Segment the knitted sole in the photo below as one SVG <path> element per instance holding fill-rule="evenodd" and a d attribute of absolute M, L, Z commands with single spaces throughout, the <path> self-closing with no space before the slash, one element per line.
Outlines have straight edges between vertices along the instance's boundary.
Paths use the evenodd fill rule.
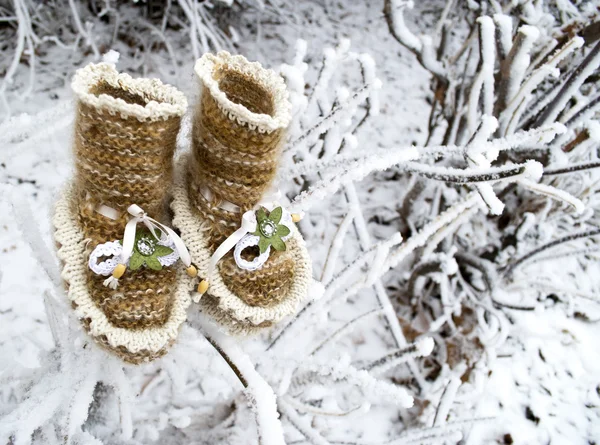
<path fill-rule="evenodd" d="M 97 343 L 120 357 L 125 361 L 134 364 L 151 361 L 164 355 L 177 338 L 180 327 L 186 319 L 186 311 L 191 302 L 190 293 L 193 288 L 194 280 L 188 277 L 183 269 L 179 267 L 176 288 L 173 292 L 172 308 L 168 319 L 162 326 L 135 330 L 116 327 L 110 323 L 103 311 L 92 301 L 87 280 L 88 259 L 86 255 L 86 240 L 83 232 L 78 225 L 77 213 L 74 207 L 75 198 L 73 186 L 69 185 L 57 203 L 53 220 L 55 240 L 58 246 L 58 257 L 63 265 L 62 276 L 65 281 L 68 297 L 77 316 L 81 321 L 84 328 Z"/>
<path fill-rule="evenodd" d="M 253 334 L 276 323 L 285 317 L 296 312 L 299 303 L 306 298 L 312 275 L 311 262 L 304 241 L 296 228 L 287 243 L 295 263 L 295 271 L 289 293 L 278 304 L 268 307 L 250 306 L 232 292 L 227 286 L 221 273 L 217 270 L 211 280 L 208 292 L 200 301 L 201 309 L 225 327 L 231 334 L 244 335 Z M 181 236 L 191 253 L 200 276 L 206 277 L 212 252 L 209 248 L 209 240 L 206 233 L 208 222 L 200 218 L 190 202 L 186 184 L 186 174 L 189 155 L 183 155 L 177 162 L 175 183 L 173 190 L 173 200 L 171 206 L 174 212 L 173 224 L 181 231 Z"/>

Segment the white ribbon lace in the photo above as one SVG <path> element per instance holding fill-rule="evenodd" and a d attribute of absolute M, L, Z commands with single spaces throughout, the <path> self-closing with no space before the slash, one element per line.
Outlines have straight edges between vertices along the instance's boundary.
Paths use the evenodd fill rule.
<path fill-rule="evenodd" d="M 191 256 L 183 241 L 172 229 L 160 223 L 147 215 L 142 208 L 133 203 L 127 210 L 132 217 L 126 225 L 122 244 L 117 241 L 111 241 L 97 246 L 90 255 L 87 266 L 97 275 L 109 276 L 102 284 L 115 290 L 118 285 L 118 277 L 110 276 L 120 263 L 127 266 L 133 253 L 138 222 L 144 224 L 160 245 L 166 246 L 172 249 L 173 253 L 157 258 L 162 266 L 170 266 L 180 259 L 189 270 L 191 263 Z M 102 214 L 113 219 L 118 219 L 118 211 L 106 206 L 98 206 L 97 211 Z M 99 260 L 108 256 L 112 257 L 103 261 Z"/>
<path fill-rule="evenodd" d="M 266 251 L 251 262 L 244 260 L 241 256 L 241 252 L 247 247 L 258 245 L 258 239 L 254 240 L 253 238 L 259 238 L 250 234 L 256 231 L 257 227 L 257 222 L 255 213 L 260 207 L 264 207 L 271 212 L 277 206 L 281 198 L 281 192 L 278 190 L 272 190 L 265 195 L 252 209 L 243 214 L 240 228 L 230 235 L 215 251 L 211 257 L 208 268 L 206 279 L 210 281 L 218 262 L 235 246 L 234 258 L 238 267 L 247 270 L 257 270 L 267 261 L 270 251 L 270 246 Z M 291 232 L 293 228 L 291 215 L 284 209 L 281 223 L 289 227 Z M 290 238 L 287 235 L 283 240 Z"/>
<path fill-rule="evenodd" d="M 122 258 L 123 247 L 119 241 L 111 241 L 106 243 L 100 244 L 94 249 L 90 255 L 88 262 L 88 266 L 95 274 L 107 277 L 111 275 L 118 264 L 122 263 L 128 265 Z M 163 267 L 171 266 L 179 260 L 179 255 L 174 244 L 165 234 L 157 244 L 171 248 L 174 251 L 170 254 L 163 256 L 157 258 L 160 263 Z M 99 261 L 103 258 L 107 258 L 103 261 Z"/>
<path fill-rule="evenodd" d="M 133 252 L 138 222 L 144 224 L 159 242 L 162 238 L 156 234 L 157 230 L 168 236 L 176 249 L 179 257 L 186 267 L 191 266 L 191 256 L 182 239 L 170 228 L 160 223 L 154 219 L 148 216 L 144 210 L 136 204 L 131 204 L 127 210 L 132 217 L 126 224 L 123 241 L 123 246 L 122 259 L 125 264 L 130 258 Z"/>

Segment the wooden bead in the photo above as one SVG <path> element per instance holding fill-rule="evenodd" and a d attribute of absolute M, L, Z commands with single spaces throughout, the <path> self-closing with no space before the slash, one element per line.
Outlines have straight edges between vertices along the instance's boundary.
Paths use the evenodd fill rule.
<path fill-rule="evenodd" d="M 112 276 L 116 279 L 117 279 L 121 278 L 124 274 L 126 270 L 126 265 L 124 264 L 118 264 L 113 271 Z"/>
<path fill-rule="evenodd" d="M 207 280 L 202 280 L 198 285 L 197 289 L 198 293 L 203 294 L 207 291 L 209 284 Z"/>
<path fill-rule="evenodd" d="M 302 218 L 302 215 L 297 213 L 292 213 L 291 218 L 292 216 L 292 221 L 295 223 L 299 222 Z"/>
<path fill-rule="evenodd" d="M 187 267 L 186 271 L 188 275 L 189 276 L 193 278 L 196 277 L 198 272 L 197 271 L 196 267 L 192 264 L 188 267 Z"/>

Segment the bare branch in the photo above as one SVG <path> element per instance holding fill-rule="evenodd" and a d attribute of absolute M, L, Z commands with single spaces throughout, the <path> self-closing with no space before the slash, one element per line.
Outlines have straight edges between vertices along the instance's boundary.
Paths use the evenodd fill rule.
<path fill-rule="evenodd" d="M 503 277 L 509 277 L 514 271 L 514 270 L 527 261 L 540 253 L 546 250 L 571 241 L 584 238 L 588 238 L 600 235 L 600 229 L 596 229 L 575 234 L 565 236 L 541 246 L 522 256 L 507 266 L 503 272 Z"/>

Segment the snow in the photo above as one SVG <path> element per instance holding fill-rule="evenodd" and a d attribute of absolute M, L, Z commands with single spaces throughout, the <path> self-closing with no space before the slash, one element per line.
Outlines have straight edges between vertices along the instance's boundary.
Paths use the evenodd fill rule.
<path fill-rule="evenodd" d="M 494 14 L 493 19 L 498 28 L 500 49 L 502 50 L 502 58 L 506 57 L 509 53 L 511 49 L 512 45 L 512 18 L 504 14 Z"/>
<path fill-rule="evenodd" d="M 504 13 L 469 21 L 481 24 L 483 63 L 478 64 L 477 33 L 456 65 L 449 62 L 470 33 L 462 19 L 469 5 L 391 0 L 393 37 L 379 8 L 365 2 L 248 2 L 238 11 L 234 2 L 172 2 L 180 11 L 178 29 L 142 17 L 139 5 L 107 3 L 106 22 L 92 17 L 84 3 L 71 2 L 65 10 L 65 20 L 47 24 L 48 32 L 60 27 L 63 46 L 50 42 L 40 52 L 26 49 L 47 37 L 37 26 L 42 17 L 26 8 L 30 2 L 16 0 L 15 21 L 0 32 L 14 32 L 9 50 L 2 49 L 0 96 L 1 193 L 0 208 L 0 442 L 33 443 L 112 444 L 232 444 L 265 443 L 452 444 L 512 443 L 527 445 L 550 443 L 587 444 L 600 437 L 597 388 L 600 363 L 594 339 L 598 337 L 598 236 L 558 245 L 515 268 L 512 280 L 501 273 L 513 261 L 554 240 L 596 227 L 598 169 L 583 168 L 598 162 L 593 146 L 599 132 L 594 109 L 580 115 L 591 140 L 566 153 L 559 144 L 575 135 L 569 107 L 593 100 L 597 93 L 588 80 L 598 61 L 595 55 L 560 95 L 561 84 L 592 49 L 579 37 L 573 37 L 533 68 L 531 63 L 565 23 L 593 23 L 597 1 L 578 6 L 555 1 L 560 17 L 552 16 L 543 2 L 529 2 L 519 14 L 507 4 Z M 67 81 L 76 68 L 101 57 L 136 75 L 158 76 L 180 88 L 194 105 L 198 92 L 191 68 L 196 56 L 215 43 L 281 70 L 290 90 L 294 119 L 280 172 L 280 185 L 296 209 L 308 210 L 300 226 L 313 260 L 316 279 L 301 313 L 255 339 L 229 339 L 206 320 L 191 319 L 174 347 L 163 360 L 140 367 L 127 366 L 90 343 L 65 303 L 50 234 L 49 213 L 64 182 L 73 176 L 71 138 L 74 111 Z M 470 101 L 457 108 L 472 126 L 445 145 L 443 113 L 433 115 L 436 127 L 429 141 L 428 125 L 435 85 L 448 81 L 447 99 L 453 96 L 464 75 Z M 497 114 L 498 69 L 512 48 L 515 52 L 506 109 Z M 202 333 L 216 341 L 246 379 L 246 388 Z M 546 126 L 523 128 L 523 123 L 552 103 Z M 224 11 L 222 18 L 237 44 L 228 44 L 211 11 Z M 546 169 L 580 167 L 576 174 L 543 175 Z M 120 37 L 127 33 L 150 41 L 146 49 Z M 448 27 L 447 48 L 437 58 L 443 23 Z M 522 48 L 513 48 L 513 24 L 527 23 L 519 29 Z M 178 148 L 185 151 L 189 132 L 189 116 Z M 483 15 L 498 11 L 473 2 Z M 469 90 L 477 75 L 482 90 Z M 114 27 L 116 15 L 125 25 Z M 538 91 L 550 91 L 545 100 Z"/>
<path fill-rule="evenodd" d="M 224 335 L 209 321 L 205 320 L 200 317 L 198 322 L 204 332 L 208 335 L 210 340 L 216 342 L 234 364 L 246 381 L 244 391 L 255 414 L 257 423 L 259 442 L 268 445 L 278 445 L 285 444 L 284 434 L 277 410 L 277 399 L 271 388 L 255 369 L 249 358 L 232 338 Z"/>
<path fill-rule="evenodd" d="M 111 49 L 102 56 L 102 58 L 103 62 L 116 65 L 118 62 L 120 57 L 120 53 L 116 51 Z"/>
<path fill-rule="evenodd" d="M 548 61 L 535 70 L 523 84 L 517 94 L 510 101 L 506 108 L 503 112 L 501 118 L 503 122 L 503 126 L 506 130 L 502 133 L 510 134 L 516 126 L 523 111 L 532 98 L 531 93 L 548 75 L 558 79 L 560 71 L 555 67 L 574 51 L 583 45 L 583 39 L 577 36 L 571 40 L 554 54 Z"/>
<path fill-rule="evenodd" d="M 530 62 L 530 53 L 535 42 L 539 37 L 540 33 L 537 27 L 527 25 L 523 25 L 518 30 L 518 36 L 522 38 L 516 40 L 520 46 L 514 46 L 509 54 L 510 66 L 510 76 L 507 80 L 507 91 L 506 89 L 507 102 L 510 102 L 516 95 L 520 87 Z"/>
<path fill-rule="evenodd" d="M 538 120 L 540 125 L 547 124 L 555 120 L 562 111 L 567 103 L 573 96 L 587 78 L 595 72 L 600 65 L 600 44 L 597 44 L 588 54 L 579 69 L 573 73 L 565 81 L 561 89 L 557 94 L 555 98 L 544 111 Z"/>

